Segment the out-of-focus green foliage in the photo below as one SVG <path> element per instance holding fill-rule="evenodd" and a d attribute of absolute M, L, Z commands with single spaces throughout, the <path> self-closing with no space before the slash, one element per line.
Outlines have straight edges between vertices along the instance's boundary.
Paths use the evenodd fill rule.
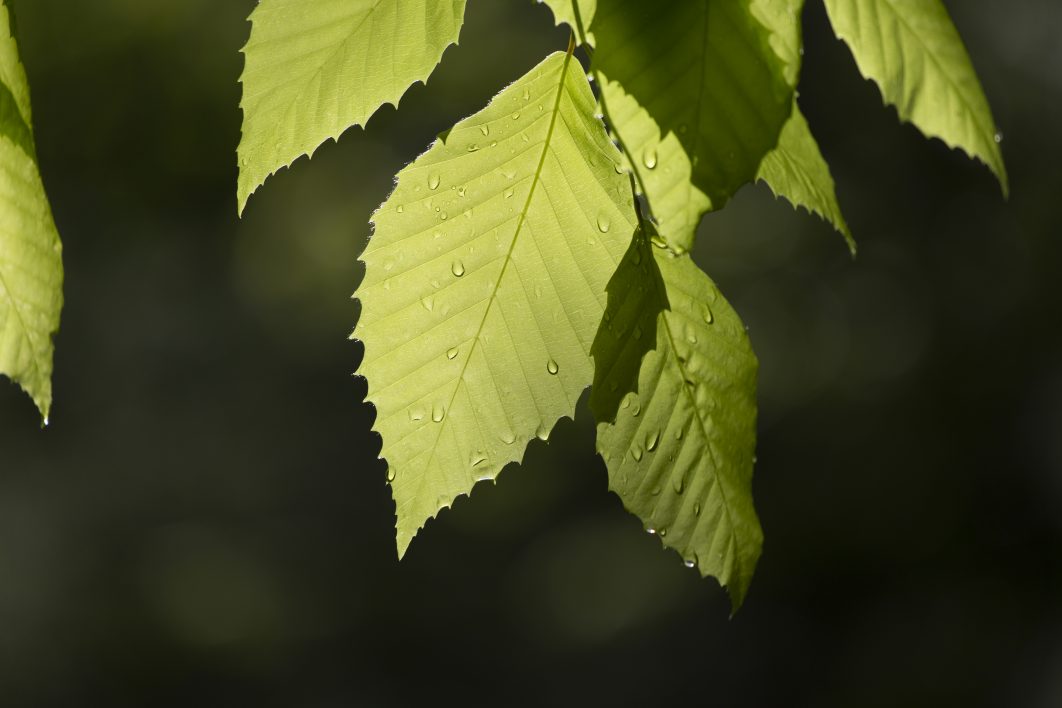
<path fill-rule="evenodd" d="M 32 398 L 46 422 L 52 402 L 53 335 L 57 331 L 62 303 L 62 271 L 61 245 L 38 168 L 32 126 L 29 89 L 18 51 L 7 6 L 0 2 L 0 371 L 18 383 Z"/>

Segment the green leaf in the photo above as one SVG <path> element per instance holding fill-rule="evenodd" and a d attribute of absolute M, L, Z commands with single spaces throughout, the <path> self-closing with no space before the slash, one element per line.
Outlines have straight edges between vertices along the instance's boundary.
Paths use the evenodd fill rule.
<path fill-rule="evenodd" d="M 595 102 L 582 69 L 570 54 L 555 53 L 498 95 L 484 110 L 458 123 L 398 175 L 394 193 L 374 215 L 375 233 L 363 255 L 367 273 L 358 294 L 364 309 L 354 334 L 366 346 L 361 371 L 368 381 L 367 399 L 377 407 L 376 430 L 381 434 L 397 511 L 397 543 L 400 556 L 423 524 L 481 480 L 494 479 L 505 464 L 520 460 L 528 440 L 546 437 L 559 417 L 572 415 L 578 397 L 593 378 L 589 351 L 607 301 L 605 287 L 634 231 L 633 201 L 627 177 L 618 167 L 620 156 L 594 113 Z"/>
<path fill-rule="evenodd" d="M 790 114 L 793 91 L 785 76 L 785 69 L 771 43 L 770 32 L 754 14 L 752 0 L 687 0 L 683 2 L 647 3 L 642 0 L 599 0 L 590 28 L 597 43 L 591 66 L 619 85 L 641 105 L 657 124 L 661 135 L 674 134 L 690 159 L 692 183 L 719 209 L 740 186 L 754 179 L 763 156 L 776 146 L 781 129 Z M 623 140 L 624 126 L 617 121 L 615 127 Z"/>
<path fill-rule="evenodd" d="M 28 84 L 12 31 L 8 8 L 0 1 L 0 372 L 15 381 L 33 400 L 46 422 L 52 399 L 53 335 L 58 329 L 62 298 L 63 273 L 60 242 L 38 168 L 33 136 Z"/>
<path fill-rule="evenodd" d="M 842 214 L 836 197 L 833 178 L 804 117 L 794 100 L 792 116 L 783 129 L 777 148 L 767 155 L 761 164 L 758 177 L 764 181 L 777 196 L 786 198 L 795 207 L 803 207 L 832 224 L 837 231 L 843 235 L 853 255 L 856 251 L 856 243 Z"/>
<path fill-rule="evenodd" d="M 693 110 L 704 116 L 703 127 L 709 138 L 687 132 L 699 119 L 685 121 L 672 117 L 663 130 L 655 117 L 613 76 L 604 75 L 617 60 L 601 49 L 595 53 L 592 71 L 600 83 L 602 107 L 625 154 L 625 164 L 635 174 L 639 191 L 646 195 L 658 232 L 674 251 L 681 253 L 691 249 L 697 227 L 704 213 L 713 209 L 713 201 L 701 187 L 713 182 L 695 174 L 689 150 L 703 145 L 717 153 L 741 144 L 732 138 L 735 129 L 726 123 L 733 121 L 746 131 L 757 125 L 766 110 L 771 130 L 756 135 L 738 173 L 717 196 L 715 208 L 743 183 L 752 179 L 763 155 L 779 138 L 778 129 L 786 118 L 772 96 L 794 89 L 800 64 L 800 12 L 803 0 L 757 0 L 745 2 L 726 1 L 712 7 L 701 2 L 667 6 L 664 12 L 665 27 L 648 30 L 649 40 L 666 47 L 681 47 L 650 61 L 645 73 L 662 86 L 672 86 L 669 72 L 681 75 L 679 89 L 652 102 L 652 109 L 677 115 Z M 594 45 L 597 40 L 593 30 L 605 23 L 604 43 L 616 34 L 615 26 L 627 22 L 636 26 L 649 22 L 650 8 L 615 1 L 579 0 L 578 12 L 572 0 L 546 0 L 558 23 L 567 22 L 585 42 Z M 684 63 L 708 63 L 703 78 L 672 68 Z M 686 25 L 683 44 L 661 36 L 672 25 Z M 709 7 L 707 42 L 689 27 L 703 27 L 705 7 Z M 726 44 L 736 38 L 750 42 L 736 51 Z M 599 15 L 611 11 L 618 19 L 597 21 Z M 690 95 L 699 96 L 705 107 L 694 107 Z M 736 19 L 744 34 L 731 32 Z M 710 153 L 708 165 L 719 161 Z M 622 58 L 623 46 L 613 52 Z M 753 78 L 744 82 L 745 73 Z"/>
<path fill-rule="evenodd" d="M 877 83 L 885 102 L 895 106 L 901 120 L 911 122 L 929 137 L 937 137 L 953 148 L 960 148 L 989 167 L 999 181 L 1004 195 L 1008 192 L 1008 179 L 998 141 L 998 134 L 989 106 L 964 45 L 943 4 L 938 0 L 824 0 L 835 34 L 847 43 L 862 74 Z"/>
<path fill-rule="evenodd" d="M 591 397 L 591 407 L 598 421 L 598 447 L 608 466 L 609 484 L 630 511 L 639 516 L 650 530 L 703 575 L 713 575 L 728 589 L 735 611 L 744 599 L 762 547 L 762 532 L 752 503 L 751 484 L 755 445 L 757 363 L 742 323 L 710 279 L 685 255 L 676 255 L 663 248 L 651 248 L 641 236 L 608 286 L 612 327 L 602 327 L 593 346 L 596 366 L 595 389 L 627 391 L 612 421 L 614 399 Z M 654 347 L 634 369 L 631 349 L 642 350 L 649 330 L 637 319 L 620 315 L 633 310 L 658 313 Z M 655 296 L 655 304 L 644 304 Z"/>
<path fill-rule="evenodd" d="M 365 125 L 370 116 L 385 103 L 396 104 L 413 82 L 425 82 L 448 46 L 457 41 L 463 21 L 465 0 L 261 0 L 251 14 L 252 32 L 244 51 L 246 61 L 242 79 L 243 133 L 239 148 L 238 206 L 241 214 L 249 197 L 268 177 L 304 154 L 308 155 L 329 138 L 335 139 L 352 125 Z"/>

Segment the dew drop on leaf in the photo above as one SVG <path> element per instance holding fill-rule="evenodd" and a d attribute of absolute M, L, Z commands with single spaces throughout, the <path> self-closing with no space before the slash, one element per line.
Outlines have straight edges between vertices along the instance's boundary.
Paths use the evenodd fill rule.
<path fill-rule="evenodd" d="M 475 143 L 472 143 L 468 145 L 467 150 L 469 152 L 475 152 L 479 150 L 479 146 Z"/>
<path fill-rule="evenodd" d="M 691 559 L 685 559 L 684 562 L 685 567 L 690 568 L 694 568 L 695 566 L 695 561 Z"/>
<path fill-rule="evenodd" d="M 644 453 L 640 445 L 636 444 L 631 448 L 631 455 L 636 462 L 640 462 L 643 458 Z"/>
<path fill-rule="evenodd" d="M 695 516 L 699 516 L 701 512 L 701 507 L 700 502 L 696 502 L 694 505 L 693 509 L 694 513 Z"/>
<path fill-rule="evenodd" d="M 481 450 L 473 453 L 470 457 L 470 466 L 475 467 L 486 461 L 486 457 Z"/>
<path fill-rule="evenodd" d="M 482 135 L 486 136 L 489 135 L 490 131 L 489 126 L 485 124 L 480 127 L 480 131 Z"/>
<path fill-rule="evenodd" d="M 386 478 L 389 483 L 394 481 L 396 477 L 396 472 L 393 468 L 389 468 L 387 472 Z"/>
<path fill-rule="evenodd" d="M 439 187 L 441 180 L 440 176 L 437 174 L 430 174 L 428 180 L 428 186 L 430 190 L 435 190 Z"/>
<path fill-rule="evenodd" d="M 465 268 L 463 262 L 459 260 L 457 260 L 452 263 L 451 267 L 451 271 L 455 277 L 462 277 L 465 273 Z"/>
<path fill-rule="evenodd" d="M 714 321 L 714 315 L 710 308 L 707 304 L 702 304 L 702 316 L 706 324 L 712 324 Z"/>
<path fill-rule="evenodd" d="M 438 423 L 442 421 L 445 416 L 445 410 L 443 406 L 438 404 L 434 406 L 433 405 L 431 417 L 433 422 Z"/>
<path fill-rule="evenodd" d="M 643 154 L 643 163 L 647 169 L 655 169 L 658 161 L 657 152 L 654 146 L 653 148 L 647 148 Z"/>
<path fill-rule="evenodd" d="M 458 355 L 459 351 L 458 347 L 454 347 L 447 350 L 446 355 L 447 359 L 452 360 Z"/>
<path fill-rule="evenodd" d="M 520 119 L 520 112 L 516 111 L 511 116 L 514 121 Z"/>
<path fill-rule="evenodd" d="M 1001 143 L 1003 138 L 1002 133 L 998 132 L 994 134 L 994 140 L 997 144 Z"/>
<path fill-rule="evenodd" d="M 516 438 L 515 434 L 510 430 L 506 430 L 501 433 L 500 438 L 503 443 L 507 445 L 511 445 L 515 442 Z"/>
<path fill-rule="evenodd" d="M 505 190 L 504 191 L 504 198 L 507 199 L 513 197 L 515 189 L 510 187 Z"/>
<path fill-rule="evenodd" d="M 398 213 L 402 213 L 404 212 L 404 208 L 403 205 L 398 205 L 396 208 L 396 212 Z"/>
<path fill-rule="evenodd" d="M 659 439 L 659 432 L 654 431 L 647 436 L 646 441 L 646 450 L 651 452 L 656 449 Z"/>
<path fill-rule="evenodd" d="M 552 375 L 556 375 L 559 371 L 559 367 L 556 361 L 551 357 L 547 362 L 546 366 L 548 373 Z"/>
<path fill-rule="evenodd" d="M 429 297 L 422 298 L 421 301 L 422 306 L 428 311 L 430 312 L 434 310 L 434 296 L 427 296 Z"/>
<path fill-rule="evenodd" d="M 611 224 L 610 220 L 607 214 L 603 213 L 598 214 L 597 220 L 597 224 L 599 229 L 602 233 L 606 233 L 610 230 Z"/>

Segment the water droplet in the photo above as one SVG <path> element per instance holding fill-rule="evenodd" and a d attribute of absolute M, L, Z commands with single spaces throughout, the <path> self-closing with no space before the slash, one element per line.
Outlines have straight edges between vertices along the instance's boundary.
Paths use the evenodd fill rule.
<path fill-rule="evenodd" d="M 457 192 L 460 197 L 465 197 L 466 195 L 466 188 L 465 186 L 462 186 L 458 187 Z"/>
<path fill-rule="evenodd" d="M 663 249 L 668 247 L 667 241 L 661 236 L 657 233 L 654 232 L 650 237 L 650 243 L 655 247 Z"/>
<path fill-rule="evenodd" d="M 556 375 L 559 371 L 559 367 L 556 361 L 551 357 L 547 362 L 546 366 L 548 373 L 552 375 Z"/>
<path fill-rule="evenodd" d="M 429 312 L 433 311 L 434 307 L 434 297 L 430 296 L 421 299 L 421 303 L 424 308 Z"/>
<path fill-rule="evenodd" d="M 530 96 L 529 89 L 525 88 L 524 89 L 522 95 L 523 99 L 526 101 L 530 100 Z"/>
<path fill-rule="evenodd" d="M 998 132 L 994 134 L 994 140 L 997 144 L 1001 143 L 1001 142 L 1003 138 L 1002 133 Z"/>
<path fill-rule="evenodd" d="M 674 436 L 676 440 L 680 440 L 682 439 L 684 434 L 684 430 L 682 428 L 678 428 L 675 433 Z"/>
<path fill-rule="evenodd" d="M 536 436 L 539 440 L 546 441 L 548 440 L 549 432 L 550 432 L 548 427 L 542 424 L 536 431 Z"/>
<path fill-rule="evenodd" d="M 711 324 L 714 322 L 714 315 L 710 307 L 706 304 L 702 304 L 701 311 L 702 317 L 706 324 Z"/>
<path fill-rule="evenodd" d="M 655 529 L 651 527 L 647 527 L 649 528 L 646 528 L 646 532 L 651 535 L 655 535 L 657 533 Z"/>
<path fill-rule="evenodd" d="M 687 341 L 691 344 L 696 344 L 698 340 L 696 332 L 692 325 L 687 324 L 686 331 L 686 337 Z"/>
<path fill-rule="evenodd" d="M 454 347 L 447 350 L 446 355 L 447 359 L 452 360 L 458 355 L 459 351 L 458 347 Z"/>
<path fill-rule="evenodd" d="M 682 494 L 685 488 L 685 481 L 684 477 L 680 475 L 673 483 L 673 487 L 676 494 Z"/>
<path fill-rule="evenodd" d="M 465 273 L 465 269 L 464 265 L 461 260 L 457 260 L 452 263 L 451 267 L 451 271 L 455 277 L 462 277 Z"/>
<path fill-rule="evenodd" d="M 490 147 L 496 147 L 498 143 L 496 142 L 498 141 L 493 141 L 490 143 Z"/>
<path fill-rule="evenodd" d="M 517 111 L 511 114 L 513 115 L 511 116 L 514 121 L 520 119 L 520 115 L 521 115 L 519 111 Z"/>
<path fill-rule="evenodd" d="M 631 397 L 628 396 L 623 399 L 621 406 L 624 410 L 630 407 L 631 401 Z"/>
<path fill-rule="evenodd" d="M 489 126 L 485 124 L 480 127 L 480 131 L 482 135 L 486 136 L 489 135 L 490 131 Z"/>
<path fill-rule="evenodd" d="M 393 269 L 394 265 L 394 259 L 388 259 L 384 261 L 383 266 L 384 270 L 389 272 Z"/>
<path fill-rule="evenodd" d="M 467 146 L 467 151 L 471 153 L 472 152 L 478 151 L 479 147 L 477 143 L 472 143 Z"/>
<path fill-rule="evenodd" d="M 403 213 L 404 211 L 404 206 L 402 205 L 398 205 L 396 208 L 396 212 L 399 213 Z"/>
<path fill-rule="evenodd" d="M 445 415 L 445 410 L 443 406 L 438 404 L 433 406 L 432 411 L 431 417 L 433 422 L 438 423 L 444 419 Z"/>
<path fill-rule="evenodd" d="M 509 445 L 514 443 L 516 439 L 515 434 L 510 430 L 506 430 L 501 433 L 500 438 L 503 443 Z"/>
<path fill-rule="evenodd" d="M 507 199 L 513 197 L 515 190 L 511 187 L 504 190 L 504 198 Z"/>
<path fill-rule="evenodd" d="M 440 218 L 441 220 L 445 220 L 448 218 L 448 214 L 445 210 L 440 213 Z"/>
<path fill-rule="evenodd" d="M 389 483 L 394 481 L 396 477 L 396 472 L 394 468 L 389 468 L 387 472 L 386 478 Z"/>
<path fill-rule="evenodd" d="M 441 180 L 440 176 L 437 174 L 431 174 L 428 179 L 428 186 L 430 190 L 435 190 L 439 187 Z"/>
<path fill-rule="evenodd" d="M 636 444 L 631 448 L 631 455 L 636 462 L 640 462 L 643 458 L 644 451 L 642 449 L 640 445 Z"/>
<path fill-rule="evenodd" d="M 695 566 L 695 561 L 691 559 L 685 559 L 684 562 L 685 567 L 690 568 L 694 568 Z"/>
<path fill-rule="evenodd" d="M 481 450 L 470 455 L 470 466 L 475 467 L 486 461 L 486 457 Z"/>
<path fill-rule="evenodd" d="M 662 538 L 667 536 L 667 530 L 665 527 L 661 527 L 658 531 L 658 533 Z"/>
<path fill-rule="evenodd" d="M 643 163 L 647 169 L 653 170 L 657 166 L 658 158 L 656 148 L 652 147 L 645 150 L 643 154 Z"/>
<path fill-rule="evenodd" d="M 701 512 L 701 506 L 700 502 L 696 502 L 694 505 L 693 511 L 695 516 L 699 516 Z"/>
<path fill-rule="evenodd" d="M 617 174 L 624 174 L 625 170 L 622 164 L 620 163 L 614 163 L 614 169 Z"/>
<path fill-rule="evenodd" d="M 646 450 L 651 452 L 656 449 L 659 439 L 659 432 L 654 431 L 649 435 L 647 436 L 646 443 Z"/>
<path fill-rule="evenodd" d="M 598 215 L 597 219 L 597 223 L 599 230 L 603 233 L 607 233 L 610 229 L 611 223 L 609 217 L 603 212 Z"/>
<path fill-rule="evenodd" d="M 410 409 L 409 414 L 410 422 L 417 422 L 423 419 L 425 414 L 423 410 L 419 409 Z"/>

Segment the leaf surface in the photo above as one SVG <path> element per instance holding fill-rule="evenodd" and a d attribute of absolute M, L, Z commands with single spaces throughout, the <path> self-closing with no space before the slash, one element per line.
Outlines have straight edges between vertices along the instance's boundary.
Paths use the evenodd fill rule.
<path fill-rule="evenodd" d="M 987 100 L 959 34 L 940 0 L 825 0 L 825 5 L 836 35 L 847 43 L 862 74 L 877 84 L 885 101 L 897 108 L 900 119 L 915 124 L 926 136 L 939 138 L 951 147 L 958 148 L 987 165 L 999 181 L 1005 195 L 1008 191 L 1008 179 L 997 138 L 998 133 Z"/>
<path fill-rule="evenodd" d="M 329 138 L 335 139 L 352 125 L 363 125 L 385 103 L 395 104 L 415 81 L 425 82 L 450 44 L 457 42 L 464 16 L 465 0 L 260 0 L 251 15 L 251 36 L 243 51 L 246 63 L 242 78 L 243 135 L 239 146 L 238 206 L 241 213 L 250 195 L 271 175 L 304 154 L 308 155 Z"/>
<path fill-rule="evenodd" d="M 753 179 L 764 155 L 776 146 L 782 126 L 789 117 L 793 88 L 785 79 L 785 69 L 771 45 L 770 32 L 753 13 L 753 0 L 687 0 L 683 2 L 646 3 L 641 0 L 598 0 L 590 28 L 596 44 L 591 66 L 622 86 L 659 126 L 660 135 L 674 134 L 690 159 L 692 183 L 719 209 L 741 185 Z M 616 125 L 617 130 L 622 137 L 623 125 Z"/>
<path fill-rule="evenodd" d="M 758 177 L 764 181 L 777 196 L 786 198 L 794 207 L 802 207 L 826 220 L 844 237 L 852 253 L 856 253 L 856 243 L 843 216 L 836 196 L 833 178 L 805 119 L 794 100 L 792 116 L 783 129 L 777 148 L 766 156 L 760 166 Z"/>
<path fill-rule="evenodd" d="M 559 417 L 572 415 L 577 398 L 593 379 L 590 349 L 606 303 L 605 287 L 634 231 L 633 202 L 627 177 L 618 167 L 620 156 L 594 113 L 594 99 L 582 69 L 570 54 L 556 53 L 500 93 L 484 110 L 458 123 L 398 175 L 395 191 L 374 215 L 375 232 L 362 257 L 367 271 L 358 295 L 364 309 L 354 334 L 366 346 L 361 372 L 369 382 L 367 399 L 377 407 L 376 430 L 381 434 L 397 511 L 397 541 L 400 556 L 426 521 L 482 480 L 494 479 L 505 464 L 520 460 L 529 439 L 546 437 Z"/>
<path fill-rule="evenodd" d="M 62 278 L 61 245 L 38 168 L 33 135 L 28 83 L 20 61 L 7 6 L 0 1 L 0 372 L 15 381 L 33 400 L 46 422 L 52 399 L 53 334 L 57 331 L 62 303 Z"/>
<path fill-rule="evenodd" d="M 608 467 L 609 485 L 666 547 L 674 548 L 691 567 L 696 566 L 701 574 L 715 576 L 727 588 L 735 611 L 744 599 L 762 547 L 762 532 L 752 503 L 751 484 L 755 444 L 757 362 L 742 323 L 707 275 L 686 255 L 675 255 L 663 248 L 651 248 L 643 237 L 639 250 L 630 251 L 608 286 L 612 327 L 602 327 L 594 344 L 596 370 L 595 389 L 629 391 L 613 412 L 614 397 L 591 397 L 591 406 L 598 421 L 598 448 Z M 640 319 L 620 315 L 631 310 L 631 299 L 640 312 L 656 312 L 655 347 L 633 368 L 631 350 L 641 350 L 648 330 Z"/>

